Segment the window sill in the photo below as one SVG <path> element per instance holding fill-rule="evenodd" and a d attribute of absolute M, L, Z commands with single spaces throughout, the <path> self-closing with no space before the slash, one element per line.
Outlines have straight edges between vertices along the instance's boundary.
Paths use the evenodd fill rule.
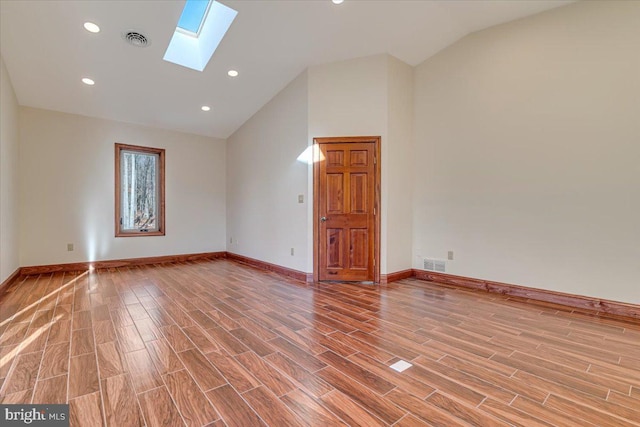
<path fill-rule="evenodd" d="M 163 231 L 156 231 L 152 232 L 116 232 L 115 237 L 138 237 L 159 236 L 165 236 L 165 232 Z"/>

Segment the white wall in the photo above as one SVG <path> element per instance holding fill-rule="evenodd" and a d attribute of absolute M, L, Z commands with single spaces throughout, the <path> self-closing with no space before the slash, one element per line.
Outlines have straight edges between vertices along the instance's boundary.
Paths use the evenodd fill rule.
<path fill-rule="evenodd" d="M 472 34 L 413 69 L 386 54 L 310 67 L 242 126 L 226 143 L 220 140 L 29 108 L 19 108 L 19 127 L 15 126 L 17 105 L 6 71 L 2 65 L 2 152 L 0 180 L 0 236 L 2 240 L 0 279 L 9 275 L 19 266 L 225 250 L 309 273 L 313 268 L 312 167 L 295 160 L 316 136 L 380 135 L 382 139 L 382 274 L 420 266 L 422 257 L 446 258 L 447 250 L 453 250 L 456 258 L 447 264 L 447 273 L 640 304 L 640 228 L 637 221 L 640 208 L 640 26 L 640 2 L 581 2 Z M 164 147 L 167 151 L 167 237 L 113 238 L 113 142 Z M 20 182 L 20 245 L 16 236 L 16 182 Z M 20 140 L 19 168 L 15 168 L 18 133 Z M 76 251 L 66 252 L 66 243 L 75 243 Z M 20 263 L 14 258 L 20 246 Z"/>
<path fill-rule="evenodd" d="M 19 153 L 18 106 L 15 94 L 8 74 L 3 61 L 0 56 L 0 283 L 16 271 L 19 267 L 18 204 L 18 159 Z"/>
<path fill-rule="evenodd" d="M 471 35 L 418 66 L 415 72 L 415 132 L 414 267 L 420 267 L 416 256 L 446 258 L 446 250 L 455 250 L 455 260 L 447 264 L 449 273 L 640 304 L 640 24 L 640 2 L 581 2 Z"/>
<path fill-rule="evenodd" d="M 385 164 L 385 156 L 388 132 L 388 93 L 387 89 L 388 69 L 388 55 L 377 55 L 367 57 L 316 66 L 309 68 L 309 144 L 313 144 L 314 137 L 363 136 L 381 136 L 382 161 L 381 165 L 382 171 L 381 230 L 381 273 L 387 273 L 387 209 L 388 205 L 387 184 L 387 170 Z M 312 254 L 313 246 L 313 219 L 310 213 L 308 228 L 309 253 Z M 309 273 L 313 270 L 313 261 L 311 256 L 308 268 Z"/>
<path fill-rule="evenodd" d="M 382 137 L 381 270 L 382 274 L 411 268 L 411 191 L 405 179 L 410 180 L 413 69 L 387 54 L 368 57 L 311 67 L 288 86 L 228 139 L 227 171 L 227 248 L 231 252 L 309 273 L 313 272 L 313 166 L 295 160 L 313 141 L 313 137 L 378 135 Z M 298 194 L 305 195 L 305 204 L 297 204 Z M 293 246 L 296 255 L 289 255 Z"/>
<path fill-rule="evenodd" d="M 21 266 L 208 252 L 225 250 L 225 141 L 211 138 L 117 122 L 30 108 L 20 108 L 20 262 Z M 116 142 L 137 145 L 166 148 L 166 236 L 114 238 L 114 146 Z M 67 253 L 67 243 L 74 243 L 75 251 Z"/>
<path fill-rule="evenodd" d="M 307 207 L 309 203 L 307 164 L 297 161 L 297 157 L 304 151 L 307 145 L 307 73 L 303 72 L 250 119 L 227 140 L 227 251 L 301 271 L 307 271 L 307 260 L 310 255 L 307 251 Z M 304 203 L 298 203 L 298 195 L 304 195 Z M 290 254 L 294 247 L 294 256 Z"/>
<path fill-rule="evenodd" d="M 412 268 L 412 220 L 413 206 L 412 193 L 414 184 L 413 161 L 413 67 L 391 56 L 387 56 L 388 62 L 388 137 L 383 145 L 382 156 L 383 179 L 385 184 L 383 188 L 383 195 L 386 194 L 387 205 L 383 211 L 386 215 L 387 229 L 386 272 L 391 273 Z"/>
<path fill-rule="evenodd" d="M 412 214 L 412 136 L 413 110 L 413 67 L 389 55 L 377 55 L 312 67 L 309 70 L 309 124 L 310 144 L 314 137 L 335 136 L 359 136 L 372 135 L 381 137 L 381 273 L 386 274 L 411 268 Z"/>
<path fill-rule="evenodd" d="M 366 57 L 309 67 L 309 133 L 311 137 L 387 135 L 387 99 L 388 55 L 375 55 Z"/>

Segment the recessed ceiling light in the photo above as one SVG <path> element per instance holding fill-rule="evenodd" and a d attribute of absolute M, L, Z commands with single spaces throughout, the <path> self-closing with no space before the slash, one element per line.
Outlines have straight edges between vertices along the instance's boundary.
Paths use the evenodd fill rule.
<path fill-rule="evenodd" d="M 237 77 L 239 75 L 238 71 L 234 70 L 229 70 L 228 72 L 228 76 L 233 77 Z"/>
<path fill-rule="evenodd" d="M 332 0 L 333 3 L 337 5 L 340 4 L 342 4 L 344 0 Z"/>
<path fill-rule="evenodd" d="M 93 80 L 89 78 L 82 78 L 82 82 L 87 85 L 91 85 L 90 86 L 95 84 L 94 80 Z"/>
<path fill-rule="evenodd" d="M 100 30 L 99 26 L 94 23 L 90 22 L 85 22 L 84 24 L 84 28 L 88 31 L 92 33 L 98 33 Z"/>
<path fill-rule="evenodd" d="M 206 106 L 203 106 L 201 107 L 202 111 L 210 111 L 210 107 L 205 105 Z"/>

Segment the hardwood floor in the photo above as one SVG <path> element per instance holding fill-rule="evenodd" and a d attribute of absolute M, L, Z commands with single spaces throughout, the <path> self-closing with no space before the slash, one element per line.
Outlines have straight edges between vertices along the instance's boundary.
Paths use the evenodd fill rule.
<path fill-rule="evenodd" d="M 71 425 L 148 426 L 426 426 L 640 426 L 640 320 L 601 317 L 556 305 L 515 299 L 504 296 L 443 286 L 411 279 L 380 286 L 308 284 L 225 260 L 203 260 L 160 265 L 145 265 L 84 272 L 44 274 L 22 278 L 0 298 L 0 399 L 5 403 L 70 403 Z M 401 359 L 413 365 L 401 373 L 388 367 Z"/>

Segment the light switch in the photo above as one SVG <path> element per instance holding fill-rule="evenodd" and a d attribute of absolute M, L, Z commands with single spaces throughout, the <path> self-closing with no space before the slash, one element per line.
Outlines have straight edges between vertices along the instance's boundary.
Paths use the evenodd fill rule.
<path fill-rule="evenodd" d="M 298 203 L 304 203 L 304 196 L 305 195 L 302 194 L 298 195 Z"/>

